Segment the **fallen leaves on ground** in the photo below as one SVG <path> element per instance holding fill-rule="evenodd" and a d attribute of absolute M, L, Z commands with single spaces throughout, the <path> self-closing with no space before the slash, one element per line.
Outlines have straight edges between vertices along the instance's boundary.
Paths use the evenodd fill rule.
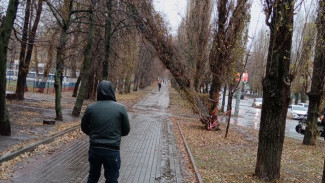
<path fill-rule="evenodd" d="M 54 94 L 44 94 L 29 92 L 25 93 L 25 94 L 25 100 L 8 100 L 7 105 L 8 103 L 11 120 L 12 130 L 16 132 L 11 136 L 14 137 L 16 135 L 23 138 L 25 140 L 18 141 L 14 144 L 11 145 L 0 152 L 0 156 L 13 152 L 35 142 L 60 132 L 77 125 L 80 124 L 80 119 L 76 120 L 63 122 L 57 121 L 55 125 L 44 125 L 42 120 L 49 118 L 43 115 L 49 113 L 47 109 L 52 109 L 53 117 L 54 119 L 55 111 L 55 98 Z M 51 154 L 57 149 L 63 145 L 68 143 L 78 138 L 82 135 L 82 132 L 78 129 L 57 138 L 49 144 L 41 145 L 36 148 L 33 152 L 28 152 L 20 155 L 12 160 L 1 163 L 0 168 L 0 180 L 10 180 L 13 172 L 12 171 L 13 167 L 19 162 L 24 161 L 30 157 L 40 153 Z M 116 95 L 118 102 L 124 104 L 127 108 L 131 108 L 136 103 L 140 101 L 151 89 L 150 88 L 136 92 L 132 92 L 128 94 L 118 94 Z M 76 98 L 72 96 L 72 92 L 64 92 L 62 95 L 62 109 L 73 109 Z M 88 104 L 95 102 L 94 100 L 84 100 L 83 111 L 84 111 Z"/>
<path fill-rule="evenodd" d="M 41 155 L 45 156 L 47 154 L 52 154 L 59 148 L 79 138 L 84 135 L 81 131 L 82 130 L 78 129 L 65 134 L 59 137 L 58 137 L 52 142 L 48 144 L 42 144 L 37 147 L 34 151 L 21 154 L 13 159 L 8 161 L 3 162 L 0 166 L 0 181 L 3 180 L 11 180 L 11 179 L 13 175 L 13 170 L 15 166 L 19 163 L 26 161 L 26 159 L 30 158 L 36 155 Z M 20 166 L 23 166 L 24 162 L 23 164 Z M 23 167 L 19 167 L 17 168 L 21 168 Z"/>
<path fill-rule="evenodd" d="M 237 183 L 264 182 L 253 176 L 255 168 L 256 158 L 258 143 L 258 131 L 248 128 L 232 125 L 230 127 L 227 139 L 224 138 L 225 134 L 225 125 L 221 125 L 221 131 L 206 131 L 203 126 L 197 118 L 191 118 L 178 115 L 174 115 L 171 119 L 175 124 L 179 122 L 183 131 L 184 135 L 194 157 L 198 169 L 205 182 L 232 182 Z M 317 146 L 308 146 L 302 145 L 302 141 L 290 138 L 285 138 L 282 156 L 281 169 L 281 178 L 278 182 L 321 182 L 324 162 L 325 144 L 323 140 L 318 140 Z M 177 111 L 180 107 L 178 105 L 182 101 L 172 101 L 178 98 L 177 96 L 171 96 L 171 107 L 176 114 L 180 114 L 184 109 Z M 171 95 L 177 95 L 177 93 L 171 92 Z M 178 139 L 178 143 L 181 143 Z"/>
<path fill-rule="evenodd" d="M 173 124 L 173 131 L 177 146 L 178 151 L 180 152 L 181 158 L 181 163 L 182 167 L 186 167 L 185 171 L 183 168 L 181 171 L 187 183 L 196 183 L 197 181 L 194 173 L 194 169 L 192 165 L 188 154 L 179 130 L 178 127 L 177 122 L 176 120 L 172 120 Z"/>

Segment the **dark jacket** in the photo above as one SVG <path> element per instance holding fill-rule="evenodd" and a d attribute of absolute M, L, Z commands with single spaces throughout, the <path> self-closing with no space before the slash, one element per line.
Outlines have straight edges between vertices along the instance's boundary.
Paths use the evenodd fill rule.
<path fill-rule="evenodd" d="M 129 121 L 126 109 L 123 105 L 116 102 L 116 100 L 113 87 L 111 82 L 107 81 L 101 81 L 98 86 L 97 98 L 97 102 L 92 104 L 88 106 L 82 118 L 81 127 L 82 131 L 90 137 L 90 146 L 99 147 L 105 147 L 117 150 L 119 150 L 121 140 L 121 136 L 125 136 L 129 134 L 130 128 Z"/>

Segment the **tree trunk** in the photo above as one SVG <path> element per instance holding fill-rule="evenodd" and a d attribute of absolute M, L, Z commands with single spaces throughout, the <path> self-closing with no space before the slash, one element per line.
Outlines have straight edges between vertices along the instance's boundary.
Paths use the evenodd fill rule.
<path fill-rule="evenodd" d="M 73 93 L 72 97 L 76 97 L 78 92 L 79 86 L 81 81 L 81 77 L 82 73 L 80 73 L 76 82 L 75 85 L 73 92 Z"/>
<path fill-rule="evenodd" d="M 89 19 L 89 30 L 87 43 L 84 54 L 84 60 L 81 80 L 81 84 L 80 88 L 74 108 L 72 112 L 72 115 L 78 117 L 80 114 L 84 100 L 88 84 L 89 79 L 91 62 L 94 44 L 93 44 L 95 32 L 95 15 L 93 12 L 93 8 L 95 5 L 95 3 L 91 3 Z"/>
<path fill-rule="evenodd" d="M 16 94 L 16 99 L 23 100 L 24 98 L 24 93 L 26 78 L 28 71 L 24 71 L 25 67 L 25 57 L 27 44 L 28 34 L 28 28 L 30 16 L 31 0 L 26 0 L 26 5 L 25 12 L 24 23 L 22 31 L 22 35 L 20 51 L 19 60 L 19 68 L 15 96 Z"/>
<path fill-rule="evenodd" d="M 39 71 L 38 66 L 39 62 L 38 64 L 38 59 L 37 54 L 38 56 L 37 50 L 38 52 L 37 47 L 35 47 L 34 52 L 34 56 L 35 66 L 36 80 L 36 87 L 40 86 L 39 85 Z"/>
<path fill-rule="evenodd" d="M 97 92 L 98 87 L 97 87 L 99 83 L 99 81 L 97 77 L 96 76 L 95 81 L 93 88 L 93 92 L 94 90 L 92 98 L 94 100 L 96 100 Z"/>
<path fill-rule="evenodd" d="M 290 98 L 290 87 L 293 76 L 289 75 L 290 58 L 290 54 L 292 42 L 293 13 L 294 9 L 294 0 L 283 0 L 279 1 L 275 1 L 275 4 L 271 13 L 270 31 L 270 39 L 265 78 L 263 81 L 263 100 L 260 125 L 257 158 L 255 173 L 260 179 L 271 181 L 279 180 L 280 176 L 281 158 L 282 154 L 286 120 L 286 116 Z"/>
<path fill-rule="evenodd" d="M 62 110 L 61 99 L 62 95 L 61 94 L 62 90 L 61 79 L 63 79 L 62 76 L 62 60 L 63 50 L 66 44 L 67 40 L 67 35 L 68 27 L 64 26 L 61 31 L 60 38 L 60 42 L 58 48 L 57 46 L 56 65 L 56 70 L 54 79 L 55 79 L 54 87 L 55 89 L 55 102 L 56 120 L 62 120 Z"/>
<path fill-rule="evenodd" d="M 118 84 L 118 89 L 120 94 L 123 94 L 124 90 L 124 79 L 122 78 L 123 79 L 119 79 Z"/>
<path fill-rule="evenodd" d="M 19 2 L 18 0 L 10 0 L 8 6 L 6 14 L 6 18 L 5 18 L 0 26 L 0 135 L 5 136 L 10 136 L 11 134 L 11 127 L 9 113 L 6 104 L 6 74 L 7 54 L 7 50 L 15 18 L 16 18 L 17 10 Z"/>
<path fill-rule="evenodd" d="M 212 104 L 210 110 L 211 112 L 217 108 L 219 100 L 219 94 L 221 87 L 224 83 L 225 77 L 224 77 L 229 70 L 234 61 L 231 57 L 232 52 L 236 44 L 237 38 L 242 35 L 243 30 L 245 26 L 244 25 L 248 16 L 249 4 L 247 0 L 238 0 L 233 10 L 230 6 L 230 0 L 220 0 L 217 5 L 218 13 L 218 17 L 217 28 L 213 40 L 212 46 L 209 57 L 210 70 L 212 73 L 212 85 L 210 91 L 210 97 Z M 233 11 L 230 13 L 228 12 Z"/>
<path fill-rule="evenodd" d="M 74 58 L 72 58 L 71 60 L 70 58 L 71 68 L 71 73 L 70 77 L 73 78 L 77 78 L 77 65 L 78 59 Z M 73 45 L 75 45 L 79 44 L 79 41 L 80 33 L 77 32 L 75 36 L 73 41 Z M 78 22 L 76 27 L 76 31 L 79 31 L 81 28 L 81 23 Z"/>
<path fill-rule="evenodd" d="M 227 111 L 231 110 L 232 108 L 232 100 L 233 98 L 232 89 L 233 88 L 229 87 L 228 96 L 227 107 Z"/>
<path fill-rule="evenodd" d="M 306 103 L 307 99 L 306 94 L 303 90 L 300 94 L 301 98 L 301 103 Z"/>
<path fill-rule="evenodd" d="M 227 124 L 226 129 L 225 138 L 227 138 L 228 132 L 230 125 L 231 114 L 232 108 L 232 103 L 233 95 L 232 88 L 230 85 L 228 95 L 227 113 L 225 114 L 228 115 Z"/>
<path fill-rule="evenodd" d="M 317 121 L 321 100 L 323 93 L 324 84 L 325 80 L 325 51 L 324 53 L 325 47 L 325 0 L 320 0 L 319 3 L 318 17 L 316 22 L 317 28 L 317 39 L 316 45 L 312 79 L 311 88 L 310 92 L 308 93 L 309 99 L 308 115 L 307 120 L 307 125 L 306 130 L 303 141 L 303 144 L 308 145 L 315 145 L 317 132 Z"/>
<path fill-rule="evenodd" d="M 133 91 L 136 92 L 137 92 L 138 88 L 138 81 L 137 76 L 135 76 L 134 81 Z"/>
<path fill-rule="evenodd" d="M 36 38 L 36 33 L 40 19 L 42 8 L 43 0 L 39 0 L 34 23 L 28 35 L 28 43 L 27 47 L 26 54 L 21 52 L 21 57 L 19 58 L 24 60 L 20 61 L 18 78 L 17 80 L 16 95 L 17 99 L 22 100 L 24 97 L 24 87 L 26 82 L 26 78 L 28 73 L 33 50 L 35 38 Z M 21 51 L 25 52 L 26 43 L 21 43 L 25 45 L 23 46 Z M 27 9 L 27 3 L 26 5 L 26 11 Z M 29 13 L 27 17 L 29 18 Z M 19 86 L 17 85 L 22 84 Z"/>
<path fill-rule="evenodd" d="M 125 80 L 124 87 L 124 92 L 125 94 L 130 93 L 130 87 L 131 83 L 130 78 L 128 75 Z"/>
<path fill-rule="evenodd" d="M 242 94 L 243 94 L 242 92 L 243 84 L 244 83 L 240 82 L 238 87 L 237 88 L 236 94 L 237 92 L 236 99 L 236 103 L 235 107 L 234 116 L 238 116 L 239 114 L 240 100 L 242 99 L 240 99 Z"/>
<path fill-rule="evenodd" d="M 298 104 L 299 100 L 299 93 L 295 92 L 297 93 L 294 93 L 295 98 L 294 103 L 296 106 Z"/>
<path fill-rule="evenodd" d="M 227 62 L 226 53 L 226 48 L 225 50 L 226 44 L 225 40 L 226 36 L 226 32 L 227 10 L 227 5 L 228 0 L 220 0 L 222 1 L 218 1 L 217 7 L 218 11 L 218 19 L 217 24 L 218 28 L 215 33 L 214 39 L 213 40 L 213 44 L 210 52 L 209 59 L 210 69 L 213 74 L 212 75 L 212 80 L 211 87 L 209 93 L 210 100 L 212 101 L 212 104 L 210 108 L 210 112 L 217 108 L 218 103 L 219 99 L 219 94 L 221 86 L 223 82 L 223 78 L 222 77 L 224 73 L 225 69 L 224 64 L 221 62 Z"/>
<path fill-rule="evenodd" d="M 111 35 L 112 29 L 111 31 L 112 17 L 112 0 L 106 0 L 107 14 L 105 25 L 105 59 L 103 63 L 103 80 L 108 80 L 109 59 L 110 53 L 110 41 Z"/>
<path fill-rule="evenodd" d="M 95 80 L 95 75 L 94 77 L 95 73 L 93 72 L 92 72 L 89 77 L 87 89 L 86 95 L 85 99 L 91 99 L 94 94 L 94 89 L 93 91 Z"/>
<path fill-rule="evenodd" d="M 225 103 L 226 93 L 227 87 L 225 84 L 224 88 L 222 100 L 221 111 L 222 112 L 224 112 Z"/>
<path fill-rule="evenodd" d="M 53 54 L 52 51 L 53 47 L 52 44 L 51 44 L 48 49 L 48 58 L 47 56 L 48 60 L 46 63 L 43 74 L 43 77 L 39 87 L 39 91 L 40 93 L 44 93 L 44 89 L 45 89 L 49 74 L 51 69 L 52 61 Z M 54 34 L 53 37 L 51 38 L 54 38 Z"/>
<path fill-rule="evenodd" d="M 205 84 L 205 93 L 209 93 L 209 86 L 208 88 L 209 84 L 207 81 Z"/>

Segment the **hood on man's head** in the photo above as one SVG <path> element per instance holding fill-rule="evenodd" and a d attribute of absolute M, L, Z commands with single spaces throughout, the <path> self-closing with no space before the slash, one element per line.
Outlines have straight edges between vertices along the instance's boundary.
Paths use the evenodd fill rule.
<path fill-rule="evenodd" d="M 97 95 L 97 101 L 108 100 L 112 100 L 116 102 L 115 94 L 113 86 L 113 84 L 109 81 L 104 80 L 102 81 L 98 84 Z"/>

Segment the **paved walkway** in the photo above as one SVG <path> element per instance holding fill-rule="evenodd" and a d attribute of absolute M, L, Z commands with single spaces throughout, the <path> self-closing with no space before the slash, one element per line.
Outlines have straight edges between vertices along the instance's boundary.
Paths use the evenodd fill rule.
<path fill-rule="evenodd" d="M 168 119 L 169 114 L 166 109 L 169 104 L 169 97 L 168 88 L 163 87 L 159 93 L 155 91 L 148 94 L 144 99 L 134 106 L 132 112 L 129 112 L 131 126 L 131 130 L 130 134 L 122 139 L 121 152 L 122 165 L 121 166 L 119 182 L 124 183 L 131 183 L 160 182 L 165 183 L 174 182 L 184 182 L 181 170 L 180 156 L 176 148 L 175 141 L 173 136 L 171 123 Z M 71 144 L 59 151 L 48 157 L 40 157 L 22 168 L 16 170 L 13 177 L 13 181 L 19 183 L 46 183 L 57 182 L 59 183 L 86 182 L 88 174 L 88 138 L 86 136 Z M 105 182 L 102 171 L 100 182 Z"/>

